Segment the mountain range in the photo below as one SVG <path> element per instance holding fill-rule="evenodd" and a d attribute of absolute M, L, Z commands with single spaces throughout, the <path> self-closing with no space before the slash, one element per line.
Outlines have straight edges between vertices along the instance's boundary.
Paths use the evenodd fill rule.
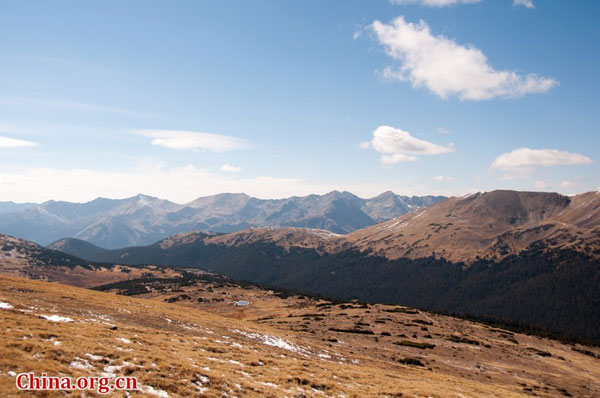
<path fill-rule="evenodd" d="M 448 199 L 412 213 L 344 235 L 323 230 L 292 227 L 274 228 L 252 228 L 228 234 L 210 234 L 200 231 L 177 234 L 150 245 L 107 250 L 76 239 L 63 239 L 49 247 L 95 261 L 132 265 L 157 264 L 166 266 L 203 268 L 239 280 L 301 292 L 339 298 L 408 305 L 432 310 L 531 326 L 599 343 L 600 295 L 600 192 L 590 192 L 570 197 L 552 193 L 507 191 L 492 191 Z"/>
<path fill-rule="evenodd" d="M 0 233 L 17 236 L 43 245 L 47 245 L 61 238 L 68 237 L 78 238 L 108 249 L 137 245 L 146 245 L 171 235 L 192 230 L 198 230 L 227 233 L 254 227 L 277 227 L 290 226 L 322 229 L 341 234 L 370 226 L 399 216 L 445 199 L 441 196 L 400 196 L 388 191 L 371 199 L 362 199 L 348 192 L 333 191 L 327 194 L 271 200 L 257 199 L 244 194 L 222 194 L 199 198 L 183 205 L 141 194 L 127 199 L 112 199 L 98 198 L 86 203 L 75 203 L 60 201 L 49 201 L 41 204 L 0 202 Z"/>
<path fill-rule="evenodd" d="M 572 196 L 564 196 L 556 193 L 528 192 L 497 190 L 450 198 L 414 212 L 343 235 L 320 229 L 291 227 L 275 228 L 270 227 L 252 228 L 227 234 L 206 234 L 191 232 L 175 235 L 158 243 L 161 248 L 167 249 L 173 246 L 190 244 L 197 239 L 202 239 L 204 243 L 229 246 L 241 246 L 256 243 L 272 243 L 289 251 L 291 247 L 315 250 L 319 253 L 337 253 L 352 249 L 393 260 L 401 258 L 415 259 L 432 257 L 449 261 L 471 263 L 480 259 L 499 260 L 509 255 L 516 255 L 525 250 L 541 246 L 554 249 L 570 249 L 598 258 L 600 254 L 600 192 L 590 192 Z M 87 243 L 66 239 L 50 246 L 84 258 L 108 261 L 116 261 L 131 250 L 126 248 L 112 253 L 119 253 L 117 258 L 109 256 L 110 251 L 100 251 Z"/>

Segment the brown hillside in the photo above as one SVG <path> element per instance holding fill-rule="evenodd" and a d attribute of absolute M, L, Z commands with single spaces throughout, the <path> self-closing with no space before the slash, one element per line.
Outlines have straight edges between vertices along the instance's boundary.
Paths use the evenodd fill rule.
<path fill-rule="evenodd" d="M 0 234 L 0 274 L 23 277 L 39 280 L 59 282 L 74 286 L 89 287 L 150 275 L 158 277 L 171 277 L 180 275 L 180 271 L 152 266 L 143 267 L 134 267 L 122 265 L 111 265 L 99 266 L 83 260 L 52 250 L 47 249 L 32 242 L 6 235 Z"/>
<path fill-rule="evenodd" d="M 458 198 L 451 198 L 427 208 L 347 235 L 347 241 L 362 250 L 370 249 L 389 258 L 409 257 L 415 258 L 433 255 L 455 261 L 472 261 L 478 256 L 484 258 L 499 258 L 508 254 L 517 253 L 538 242 L 552 248 L 570 248 L 591 253 L 600 248 L 600 193 L 589 193 L 568 197 L 553 193 L 502 191 L 473 194 Z"/>

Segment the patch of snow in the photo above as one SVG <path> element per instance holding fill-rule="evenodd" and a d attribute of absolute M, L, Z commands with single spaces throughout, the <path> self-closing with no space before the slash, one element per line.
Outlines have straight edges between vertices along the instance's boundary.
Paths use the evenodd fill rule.
<path fill-rule="evenodd" d="M 15 308 L 10 304 L 5 302 L 0 302 L 0 309 L 11 309 Z"/>
<path fill-rule="evenodd" d="M 169 396 L 167 392 L 163 390 L 158 390 L 154 388 L 151 386 L 145 386 L 141 388 L 144 393 L 159 397 L 160 398 L 168 398 Z"/>
<path fill-rule="evenodd" d="M 123 337 L 119 337 L 121 338 L 116 338 L 117 340 L 122 342 L 126 344 L 130 344 L 131 342 L 132 341 L 128 339 Z"/>
<path fill-rule="evenodd" d="M 70 362 L 70 366 L 73 368 L 81 370 L 89 370 L 93 369 L 93 366 L 89 364 L 87 360 L 76 357 L 74 361 Z"/>
<path fill-rule="evenodd" d="M 99 361 L 103 359 L 105 357 L 98 355 L 94 355 L 89 353 L 85 353 L 87 354 L 83 355 L 89 358 L 94 361 Z"/>
<path fill-rule="evenodd" d="M 273 388 L 278 388 L 278 385 L 274 384 L 275 383 L 265 382 L 259 382 L 260 385 L 261 383 L 261 385 Z"/>
<path fill-rule="evenodd" d="M 199 382 L 195 382 L 193 383 L 200 394 L 205 394 L 208 390 L 208 388 L 207 387 L 203 387 Z"/>
<path fill-rule="evenodd" d="M 108 365 L 103 368 L 103 372 L 100 374 L 104 377 L 107 377 L 112 378 L 124 367 L 131 365 L 132 364 L 128 362 L 124 362 L 120 365 Z"/>
<path fill-rule="evenodd" d="M 48 320 L 52 322 L 63 322 L 65 323 L 74 322 L 74 320 L 68 317 L 64 317 L 57 315 L 39 315 L 41 319 L 42 318 Z"/>
<path fill-rule="evenodd" d="M 172 320 L 168 318 L 166 318 L 164 319 L 168 322 L 166 323 L 172 323 Z"/>
<path fill-rule="evenodd" d="M 194 375 L 199 379 L 202 384 L 206 384 L 210 382 L 210 379 L 206 376 L 198 374 Z"/>
<path fill-rule="evenodd" d="M 321 229 L 309 228 L 309 230 L 313 232 L 316 235 L 324 237 L 339 236 L 343 236 L 340 234 L 334 233 L 330 231 Z"/>
<path fill-rule="evenodd" d="M 233 364 L 241 366 L 243 366 L 245 365 L 240 362 L 233 360 L 229 360 L 230 363 Z"/>
<path fill-rule="evenodd" d="M 426 213 L 426 209 L 425 211 L 423 211 L 412 218 L 417 218 L 421 216 Z"/>
<path fill-rule="evenodd" d="M 111 317 L 110 319 L 107 315 L 99 313 L 95 313 L 91 311 L 88 311 L 89 314 L 94 317 L 104 321 L 111 321 Z"/>
<path fill-rule="evenodd" d="M 234 330 L 234 332 L 238 333 L 250 339 L 258 341 L 266 345 L 290 351 L 298 353 L 305 355 L 309 354 L 309 351 L 302 347 L 298 346 L 283 339 L 282 338 L 258 333 L 250 333 L 238 330 Z"/>
<path fill-rule="evenodd" d="M 7 374 L 12 377 L 16 377 L 17 375 L 17 373 L 13 371 L 8 371 Z"/>

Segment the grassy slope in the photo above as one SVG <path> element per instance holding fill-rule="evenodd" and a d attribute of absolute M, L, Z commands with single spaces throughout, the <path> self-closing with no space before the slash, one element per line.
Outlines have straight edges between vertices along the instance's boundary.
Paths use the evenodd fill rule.
<path fill-rule="evenodd" d="M 290 329 L 220 316 L 187 306 L 120 296 L 50 283 L 0 276 L 0 301 L 12 304 L 14 309 L 0 309 L 0 396 L 17 395 L 9 371 L 19 372 L 30 371 L 72 375 L 96 375 L 114 366 L 121 367 L 116 373 L 138 376 L 142 384 L 175 396 L 285 396 L 344 396 L 349 397 L 386 396 L 401 393 L 403 397 L 481 397 L 485 396 L 506 397 L 527 396 L 529 387 L 542 396 L 561 397 L 563 387 L 582 397 L 599 394 L 600 372 L 598 359 L 578 353 L 559 343 L 516 334 L 521 343 L 551 350 L 551 358 L 533 357 L 523 364 L 501 361 L 501 355 L 480 364 L 479 368 L 497 376 L 491 380 L 473 364 L 458 364 L 456 372 L 437 371 L 435 365 L 425 368 L 399 364 L 390 357 L 416 355 L 421 349 L 394 345 L 396 351 L 382 355 L 359 347 L 375 343 L 373 336 L 352 335 L 346 344 L 331 345 L 312 333 L 298 333 Z M 465 344 L 439 341 L 449 353 L 446 359 L 452 361 L 453 346 L 461 346 L 461 350 L 477 351 L 483 348 Z M 39 314 L 55 314 L 72 318 L 73 323 L 53 323 L 40 318 Z M 299 352 L 263 344 L 266 336 L 284 341 Z M 470 329 L 476 324 L 455 320 L 453 333 L 464 327 Z M 509 351 L 512 343 L 495 341 L 498 352 Z M 542 373 L 548 372 L 551 382 L 541 383 Z M 89 368 L 79 369 L 72 366 L 74 362 Z M 538 370 L 532 364 L 543 361 Z M 511 381 L 497 382 L 511 375 Z M 372 307 L 369 313 L 383 309 Z M 390 318 L 397 314 L 384 312 Z M 436 321 L 445 317 L 434 316 Z"/>

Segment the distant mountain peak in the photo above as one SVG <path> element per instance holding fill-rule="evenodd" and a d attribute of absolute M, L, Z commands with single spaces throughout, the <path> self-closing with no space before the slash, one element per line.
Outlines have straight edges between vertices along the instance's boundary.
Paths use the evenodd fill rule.
<path fill-rule="evenodd" d="M 129 198 L 121 199 L 98 198 L 87 203 L 76 203 L 49 201 L 35 207 L 27 206 L 21 208 L 6 204 L 6 208 L 14 211 L 0 211 L 0 232 L 12 234 L 42 244 L 48 244 L 66 236 L 85 240 L 101 247 L 112 248 L 149 244 L 175 234 L 192 230 L 212 231 L 222 233 L 234 232 L 253 227 L 300 227 L 327 230 L 334 233 L 343 234 L 401 215 L 420 207 L 429 205 L 444 198 L 414 197 L 404 199 L 394 194 L 363 200 L 350 192 L 334 190 L 326 194 L 270 200 L 253 198 L 244 193 L 223 193 L 211 196 L 200 197 L 188 203 L 179 204 L 141 193 Z"/>

